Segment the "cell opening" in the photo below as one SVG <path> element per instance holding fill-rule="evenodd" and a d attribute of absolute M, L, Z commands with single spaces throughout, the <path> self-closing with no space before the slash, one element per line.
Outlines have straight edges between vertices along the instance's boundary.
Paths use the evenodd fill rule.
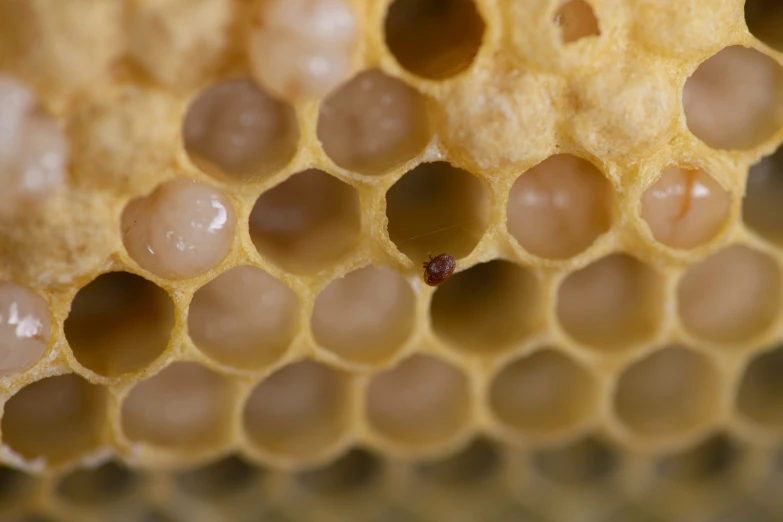
<path fill-rule="evenodd" d="M 440 460 L 420 464 L 417 468 L 418 473 L 426 479 L 432 482 L 449 488 L 460 487 L 470 487 L 488 480 L 498 471 L 502 464 L 501 457 L 493 444 L 483 439 L 476 439 L 456 454 Z"/>
<path fill-rule="evenodd" d="M 173 480 L 179 489 L 191 496 L 202 499 L 217 500 L 243 491 L 256 481 L 261 475 L 261 470 L 253 466 L 236 456 L 230 456 L 197 468 L 176 473 Z"/>
<path fill-rule="evenodd" d="M 466 171 L 453 167 L 446 162 L 424 163 L 407 173 L 390 188 L 386 195 L 386 199 L 389 237 L 398 249 L 416 263 L 425 262 L 430 254 L 434 256 L 446 252 L 450 253 L 457 259 L 466 256 L 475 248 L 489 223 L 491 197 L 486 185 Z"/>
<path fill-rule="evenodd" d="M 783 428 L 783 378 L 783 347 L 776 347 L 774 350 L 757 355 L 744 370 L 736 402 L 740 414 L 761 427 L 775 429 Z"/>
<path fill-rule="evenodd" d="M 783 6 L 776 0 L 745 0 L 744 14 L 747 27 L 754 36 L 775 50 L 783 52 L 783 35 L 780 31 L 780 25 L 783 20 Z"/>
<path fill-rule="evenodd" d="M 184 119 L 183 134 L 185 148 L 190 158 L 198 167 L 216 178 L 239 182 L 253 181 L 269 175 L 284 167 L 291 159 L 296 151 L 300 135 L 294 109 L 286 103 L 276 100 L 260 89 L 254 81 L 248 78 L 239 78 L 217 84 L 205 90 L 191 104 Z"/>
<path fill-rule="evenodd" d="M 387 46 L 400 65 L 412 73 L 428 79 L 441 80 L 454 76 L 470 67 L 479 51 L 485 30 L 485 24 L 472 0 L 395 0 L 389 7 L 385 21 L 385 38 Z"/>
<path fill-rule="evenodd" d="M 587 37 L 596 36 L 600 35 L 599 23 L 593 9 L 589 3 L 583 0 L 570 0 L 563 3 L 556 13 L 554 19 L 555 25 L 559 27 L 563 44 L 567 44 L 572 43 Z"/>
<path fill-rule="evenodd" d="M 64 324 L 64 332 L 75 357 L 82 365 L 100 375 L 112 377 L 144 369 L 166 350 L 174 324 L 174 305 L 169 295 L 155 284 L 137 275 L 124 272 L 111 272 L 99 276 L 80 290 L 73 300 L 70 312 Z"/>
<path fill-rule="evenodd" d="M 689 249 L 705 244 L 717 236 L 727 221 L 731 205 L 731 195 L 707 173 L 700 169 L 695 170 L 676 167 L 671 167 L 662 171 L 658 180 L 642 194 L 641 216 L 649 227 L 654 238 L 661 243 L 674 248 Z"/>
<path fill-rule="evenodd" d="M 489 393 L 490 406 L 500 422 L 514 431 L 536 435 L 554 434 L 572 429 L 587 420 L 596 409 L 598 393 L 596 382 L 589 372 L 566 356 L 552 349 L 545 349 L 510 363 L 493 378 Z"/>
<path fill-rule="evenodd" d="M 159 186 L 148 195 L 131 200 L 126 206 L 121 216 L 121 228 L 123 243 L 130 256 L 143 268 L 160 277 L 177 280 L 195 277 L 217 266 L 230 252 L 234 237 L 236 217 L 230 200 L 217 189 L 205 183 L 189 179 L 175 179 Z"/>
<path fill-rule="evenodd" d="M 324 347 L 347 360 L 372 364 L 381 362 L 394 355 L 412 333 L 415 320 L 415 296 L 411 287 L 401 275 L 390 268 L 367 266 L 331 282 L 316 298 L 311 323 L 316 341 Z"/>
<path fill-rule="evenodd" d="M 747 185 L 743 202 L 743 217 L 745 224 L 766 239 L 778 245 L 783 245 L 783 209 L 779 204 L 783 195 L 783 146 L 772 155 L 766 157 L 749 169 Z"/>
<path fill-rule="evenodd" d="M 741 343 L 761 334 L 774 324 L 780 309 L 781 279 L 780 270 L 775 261 L 767 255 L 744 246 L 731 246 L 689 268 L 679 283 L 678 300 L 680 315 L 687 329 L 700 338 L 719 344 Z"/>
<path fill-rule="evenodd" d="M 421 152 L 430 140 L 430 134 L 425 97 L 413 88 L 401 81 L 386 75 L 377 68 L 360 74 L 344 85 L 321 104 L 317 133 L 324 150 L 334 162 L 344 168 L 368 175 L 382 174 L 408 161 Z"/>
<path fill-rule="evenodd" d="M 7 467 L 0 467 L 0 509 L 12 508 L 20 503 L 25 499 L 32 489 L 35 483 L 35 478 L 23 472 Z"/>
<path fill-rule="evenodd" d="M 347 494 L 367 487 L 378 478 L 382 470 L 382 465 L 376 457 L 365 451 L 357 449 L 353 449 L 330 464 L 321 468 L 302 472 L 297 475 L 298 482 L 311 491 L 324 496 L 333 496 Z"/>
<path fill-rule="evenodd" d="M 414 355 L 393 368 L 376 374 L 368 384 L 366 400 L 366 415 L 373 428 L 387 438 L 398 444 L 409 446 L 421 446 L 434 445 L 449 440 L 463 428 L 470 419 L 470 392 L 467 378 L 460 370 L 437 358 L 426 355 Z"/>
<path fill-rule="evenodd" d="M 612 218 L 613 194 L 608 181 L 598 168 L 588 161 L 569 154 L 552 156 L 521 175 L 511 187 L 507 211 L 507 226 L 509 232 L 525 250 L 539 257 L 561 259 L 571 257 L 587 249 L 601 235 L 610 229 Z"/>
<path fill-rule="evenodd" d="M 578 487 L 590 486 L 607 480 L 615 473 L 619 466 L 619 458 L 615 451 L 603 442 L 593 437 L 588 437 L 562 447 L 538 451 L 532 455 L 532 462 L 535 469 L 544 477 L 553 482 L 567 486 Z"/>
<path fill-rule="evenodd" d="M 171 450 L 201 450 L 212 449 L 225 442 L 230 435 L 233 396 L 231 383 L 222 376 L 193 362 L 174 362 L 156 375 L 135 385 L 124 400 L 121 411 L 122 429 L 130 441 L 145 443 Z"/>
<path fill-rule="evenodd" d="M 313 273 L 336 261 L 351 250 L 358 243 L 361 220 L 361 210 L 358 196 L 354 188 L 319 170 L 311 169 L 295 175 L 260 196 L 254 206 L 249 221 L 251 237 L 259 253 L 290 272 L 299 273 Z"/>
<path fill-rule="evenodd" d="M 57 494 L 70 503 L 85 506 L 94 506 L 114 502 L 128 496 L 140 482 L 140 478 L 122 464 L 110 462 L 95 468 L 84 468 L 73 471 L 60 479 L 57 485 Z"/>
<path fill-rule="evenodd" d="M 625 369 L 618 380 L 613 400 L 615 410 L 621 421 L 636 434 L 647 437 L 675 437 L 688 434 L 708 425 L 718 414 L 720 386 L 719 377 L 714 367 L 702 354 L 679 347 L 668 347 L 653 353 Z"/>
<path fill-rule="evenodd" d="M 245 404 L 243 417 L 246 434 L 253 443 L 270 452 L 299 457 L 309 457 L 317 455 L 338 441 L 350 427 L 350 414 L 348 404 L 350 397 L 350 379 L 348 375 L 313 361 L 303 361 L 283 367 L 256 386 Z"/>
<path fill-rule="evenodd" d="M 681 483 L 702 484 L 709 480 L 719 479 L 729 474 L 732 467 L 737 461 L 739 454 L 737 446 L 725 435 L 715 435 L 696 445 L 683 451 L 665 456 L 659 459 L 656 466 L 656 471 L 661 478 L 671 481 Z"/>
<path fill-rule="evenodd" d="M 74 461 L 98 449 L 104 441 L 104 435 L 107 424 L 106 413 L 107 394 L 102 387 L 96 386 L 73 374 L 68 374 L 39 380 L 23 388 L 10 398 L 5 405 L 2 421 L 3 442 L 16 452 L 28 459 L 44 458 L 50 467 L 69 461 Z"/>
<path fill-rule="evenodd" d="M 439 287 L 432 298 L 431 315 L 435 332 L 459 348 L 477 353 L 489 354 L 509 347 L 522 341 L 540 326 L 543 320 L 540 304 L 540 287 L 536 277 L 523 268 L 508 261 L 496 260 L 474 266 L 453 276 Z"/>
<path fill-rule="evenodd" d="M 738 46 L 725 48 L 702 63 L 685 83 L 682 100 L 688 127 L 693 134 L 712 148 L 740 150 L 754 148 L 772 136 L 783 124 L 783 68 L 772 58 L 756 50 Z"/>
<path fill-rule="evenodd" d="M 205 285 L 194 294 L 188 316 L 188 332 L 195 345 L 209 357 L 223 364 L 241 369 L 256 368 L 272 363 L 284 354 L 298 331 L 299 300 L 292 290 L 276 279 L 256 267 L 245 266 L 231 269 Z"/>
<path fill-rule="evenodd" d="M 601 259 L 582 269 L 567 276 L 562 283 L 558 293 L 557 312 L 561 324 L 567 333 L 577 341 L 601 351 L 617 351 L 626 349 L 642 342 L 652 335 L 662 319 L 663 309 L 663 298 L 662 285 L 658 274 L 641 262 L 625 254 L 615 254 Z"/>
<path fill-rule="evenodd" d="M 0 281 L 0 376 L 12 375 L 20 372 L 34 365 L 43 355 L 51 339 L 51 317 L 48 304 L 40 295 L 24 287 L 10 282 Z"/>

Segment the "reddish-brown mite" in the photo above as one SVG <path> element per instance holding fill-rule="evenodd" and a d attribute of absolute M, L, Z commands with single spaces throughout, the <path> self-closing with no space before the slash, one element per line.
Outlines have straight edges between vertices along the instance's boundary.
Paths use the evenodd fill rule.
<path fill-rule="evenodd" d="M 443 283 L 450 278 L 454 271 L 456 266 L 456 262 L 453 256 L 448 253 L 444 253 L 435 257 L 429 256 L 430 260 L 423 263 L 424 273 L 424 280 L 427 285 L 432 286 L 437 286 Z"/>

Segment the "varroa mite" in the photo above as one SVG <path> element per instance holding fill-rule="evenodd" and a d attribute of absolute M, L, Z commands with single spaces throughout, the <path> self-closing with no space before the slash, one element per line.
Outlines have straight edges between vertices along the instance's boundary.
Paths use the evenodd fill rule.
<path fill-rule="evenodd" d="M 450 278 L 454 271 L 456 266 L 456 262 L 453 256 L 447 252 L 434 257 L 430 256 L 430 260 L 423 263 L 424 273 L 424 280 L 427 285 L 432 286 L 437 286 L 443 283 Z"/>

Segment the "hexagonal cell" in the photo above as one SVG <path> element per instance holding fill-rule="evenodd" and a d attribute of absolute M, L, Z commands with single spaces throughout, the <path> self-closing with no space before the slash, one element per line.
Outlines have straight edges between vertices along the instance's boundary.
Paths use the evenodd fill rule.
<path fill-rule="evenodd" d="M 249 221 L 251 237 L 259 253 L 285 269 L 295 273 L 310 273 L 315 272 L 336 261 L 352 249 L 358 243 L 361 220 L 361 210 L 358 196 L 354 188 L 320 170 L 310 169 L 295 175 L 260 196 L 254 205 Z"/>
<path fill-rule="evenodd" d="M 617 470 L 619 463 L 619 458 L 615 451 L 602 441 L 593 437 L 588 437 L 558 448 L 537 451 L 532 456 L 532 463 L 537 472 L 550 481 L 567 486 L 578 487 L 590 486 L 605 481 Z"/>
<path fill-rule="evenodd" d="M 72 373 L 40 380 L 21 389 L 5 403 L 2 425 L 3 442 L 13 450 L 27 459 L 43 458 L 49 466 L 75 460 L 99 448 L 103 441 L 107 423 L 106 414 L 106 393 L 103 388 L 93 385 Z"/>
<path fill-rule="evenodd" d="M 413 330 L 415 319 L 415 296 L 411 287 L 401 275 L 390 268 L 367 266 L 331 282 L 316 298 L 311 322 L 314 336 L 317 342 L 327 349 L 348 360 L 372 364 L 376 364 L 391 357 L 409 337 Z"/>
<path fill-rule="evenodd" d="M 761 334 L 773 324 L 780 310 L 781 277 L 780 270 L 774 260 L 765 254 L 743 246 L 731 246 L 689 268 L 679 283 L 678 292 L 679 311 L 683 322 L 691 333 L 708 341 L 719 344 L 740 343 Z"/>
<path fill-rule="evenodd" d="M 168 344 L 174 323 L 174 306 L 170 297 L 163 289 L 139 276 L 124 272 L 111 272 L 99 276 L 80 290 L 73 300 L 70 312 L 64 324 L 64 332 L 75 358 L 85 367 L 101 375 L 113 377 L 143 369 L 164 352 Z"/>
<path fill-rule="evenodd" d="M 358 449 L 352 449 L 344 455 L 327 465 L 320 468 L 302 472 L 297 475 L 297 481 L 310 491 L 326 496 L 331 496 L 349 493 L 368 486 L 380 475 L 382 465 L 376 457 L 368 452 Z"/>
<path fill-rule="evenodd" d="M 256 267 L 245 266 L 231 269 L 205 285 L 194 294 L 188 316 L 188 331 L 191 338 L 199 349 L 213 359 L 223 364 L 243 369 L 260 367 L 272 363 L 284 354 L 298 331 L 299 300 L 292 290 L 276 279 Z"/>
<path fill-rule="evenodd" d="M 398 444 L 408 446 L 433 446 L 449 440 L 470 421 L 470 396 L 468 379 L 459 369 L 433 356 L 416 354 L 412 356 L 393 368 L 376 374 L 368 384 L 366 400 L 366 416 L 372 427 L 385 437 Z"/>
<path fill-rule="evenodd" d="M 460 348 L 476 353 L 489 354 L 509 347 L 522 341 L 541 325 L 543 319 L 539 303 L 540 289 L 536 277 L 523 268 L 508 261 L 495 260 L 477 265 L 453 276 L 439 287 L 433 297 L 431 305 L 432 323 L 436 333 Z"/>
<path fill-rule="evenodd" d="M 718 374 L 714 366 L 703 354 L 680 347 L 669 347 L 654 352 L 625 369 L 618 380 L 613 400 L 616 412 L 622 422 L 638 436 L 667 438 L 685 435 L 708 425 L 718 414 L 721 387 Z"/>
<path fill-rule="evenodd" d="M 490 407 L 501 422 L 516 432 L 543 435 L 567 431 L 584 422 L 594 413 L 597 407 L 598 390 L 594 378 L 586 369 L 558 351 L 545 349 L 510 363 L 494 376 L 489 393 Z"/>
<path fill-rule="evenodd" d="M 685 83 L 682 100 L 688 127 L 693 134 L 711 147 L 718 149 L 750 149 L 771 137 L 783 124 L 783 69 L 775 60 L 756 50 L 738 46 L 731 46 L 724 49 L 702 63 Z"/>
<path fill-rule="evenodd" d="M 502 464 L 500 455 L 493 444 L 483 439 L 476 439 L 457 453 L 442 459 L 420 464 L 417 468 L 417 472 L 425 479 L 449 488 L 460 487 L 470 487 L 489 479 L 498 471 Z"/>
<path fill-rule="evenodd" d="M 390 188 L 386 195 L 386 213 L 388 220 L 388 235 L 397 248 L 415 262 L 426 261 L 429 254 L 436 255 L 447 251 L 457 258 L 465 257 L 473 250 L 489 223 L 490 201 L 491 196 L 485 184 L 466 171 L 453 167 L 446 162 L 424 163 L 407 173 Z"/>
<path fill-rule="evenodd" d="M 749 171 L 743 206 L 743 218 L 746 225 L 766 239 L 778 245 L 783 245 L 783 210 L 779 204 L 783 194 L 783 146 L 772 155 L 764 158 L 758 163 L 752 166 Z"/>
<path fill-rule="evenodd" d="M 721 434 L 712 436 L 705 440 L 685 450 L 662 457 L 656 462 L 656 471 L 661 479 L 682 483 L 703 484 L 707 481 L 730 475 L 732 466 L 737 462 L 739 450 L 736 445 L 726 436 Z"/>
<path fill-rule="evenodd" d="M 349 407 L 351 381 L 349 375 L 316 362 L 306 360 L 286 366 L 265 379 L 253 390 L 244 407 L 243 420 L 246 433 L 251 442 L 267 451 L 297 457 L 310 457 L 321 453 L 340 439 L 348 430 L 351 422 Z"/>
<path fill-rule="evenodd" d="M 386 75 L 380 69 L 373 69 L 359 74 L 328 97 L 321 105 L 317 129 L 318 137 L 325 151 L 335 163 L 347 169 L 370 175 L 382 174 L 409 160 L 421 152 L 430 140 L 430 132 L 424 96 L 411 87 L 399 80 Z"/>
<path fill-rule="evenodd" d="M 174 476 L 174 482 L 180 490 L 193 497 L 210 500 L 217 500 L 237 493 L 247 488 L 261 476 L 261 470 L 249 464 L 237 456 L 229 456 L 194 469 L 177 472 Z"/>
<path fill-rule="evenodd" d="M 414 74 L 428 79 L 441 80 L 455 75 L 470 67 L 481 46 L 486 25 L 472 0 L 394 0 L 388 8 L 384 27 L 386 44 L 401 66 Z"/>
<path fill-rule="evenodd" d="M 558 294 L 557 313 L 564 330 L 577 341 L 603 351 L 616 351 L 625 349 L 642 342 L 653 334 L 662 319 L 664 302 L 661 282 L 657 273 L 638 260 L 625 254 L 615 254 L 603 258 L 567 276 L 562 283 Z"/>
<path fill-rule="evenodd" d="M 563 43 L 567 44 L 572 43 L 587 37 L 598 36 L 601 34 L 598 21 L 590 4 L 584 0 L 567 0 L 560 6 L 555 15 L 554 22 L 560 29 Z"/>
<path fill-rule="evenodd" d="M 757 355 L 748 365 L 744 371 L 736 400 L 736 406 L 740 414 L 761 427 L 778 430 L 783 428 L 783 377 L 783 347 L 777 347 L 773 350 Z"/>
<path fill-rule="evenodd" d="M 124 399 L 121 412 L 122 427 L 126 436 L 132 441 L 148 444 L 171 450 L 190 450 L 213 449 L 228 439 L 231 421 L 233 396 L 231 383 L 224 377 L 193 362 L 174 362 L 152 377 L 135 385 Z"/>
<path fill-rule="evenodd" d="M 745 20 L 748 28 L 754 36 L 769 46 L 778 51 L 783 51 L 783 35 L 779 30 L 781 21 L 783 21 L 783 5 L 776 0 L 745 0 Z"/>
<path fill-rule="evenodd" d="M 177 179 L 163 184 L 148 195 L 131 200 L 126 206 L 121 216 L 121 229 L 123 242 L 130 256 L 143 268 L 161 277 L 172 279 L 187 279 L 201 274 L 215 267 L 227 256 L 233 243 L 235 226 L 235 213 L 228 198 L 214 187 L 195 180 Z"/>
<path fill-rule="evenodd" d="M 647 224 L 656 240 L 673 248 L 688 249 L 707 243 L 717 235 L 726 223 L 731 205 L 731 195 L 707 173 L 701 169 L 695 170 L 676 167 L 670 167 L 662 171 L 657 181 L 645 191 L 642 197 L 641 216 Z"/>
<path fill-rule="evenodd" d="M 183 137 L 186 150 L 192 161 L 205 172 L 222 179 L 247 182 L 271 174 L 288 163 L 296 151 L 300 135 L 294 110 L 290 105 L 274 99 L 264 92 L 250 78 L 239 78 L 217 84 L 202 92 L 191 104 L 185 117 L 183 127 Z"/>
<path fill-rule="evenodd" d="M 49 343 L 51 335 L 51 317 L 48 304 L 40 295 L 26 288 L 11 282 L 0 281 L 0 375 L 12 375 L 20 372 L 35 364 L 44 353 Z"/>
<path fill-rule="evenodd" d="M 79 468 L 60 478 L 56 487 L 57 494 L 71 504 L 83 506 L 93 506 L 115 502 L 129 495 L 140 482 L 140 477 L 121 464 L 110 462 L 94 468 Z"/>
<path fill-rule="evenodd" d="M 525 250 L 540 257 L 561 259 L 573 256 L 588 248 L 599 236 L 611 227 L 613 198 L 611 185 L 598 168 L 588 161 L 569 154 L 558 154 L 550 157 L 518 177 L 510 189 L 507 211 L 507 226 L 509 232 Z"/>

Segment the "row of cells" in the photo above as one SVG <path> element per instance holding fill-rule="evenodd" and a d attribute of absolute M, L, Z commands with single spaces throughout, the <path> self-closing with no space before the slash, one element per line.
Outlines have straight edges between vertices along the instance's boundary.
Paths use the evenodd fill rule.
<path fill-rule="evenodd" d="M 241 411 L 242 436 L 250 452 L 296 459 L 314 459 L 356 435 L 354 411 L 357 376 L 305 359 L 282 367 L 255 386 L 243 400 Z M 475 428 L 476 406 L 471 378 L 449 362 L 433 355 L 413 354 L 394 367 L 372 375 L 363 391 L 363 417 L 375 442 L 408 454 L 412 451 L 428 452 Z M 670 345 L 626 366 L 614 382 L 611 404 L 627 438 L 665 444 L 714 425 L 723 418 L 722 391 L 727 385 L 713 362 L 701 352 Z M 119 406 L 123 439 L 174 452 L 209 452 L 233 442 L 237 394 L 233 380 L 193 362 L 174 362 L 155 375 L 134 385 Z M 602 386 L 591 372 L 559 350 L 544 348 L 506 364 L 489 380 L 485 401 L 503 437 L 509 440 L 545 440 L 594 424 L 603 399 Z M 74 460 L 109 444 L 107 390 L 70 374 L 42 379 L 21 389 L 6 402 L 2 422 L 3 443 L 25 459 L 45 458 L 51 466 Z M 760 429 L 778 432 L 783 425 L 783 391 L 779 377 L 783 368 L 783 347 L 757 356 L 744 370 L 735 403 L 739 416 Z"/>

